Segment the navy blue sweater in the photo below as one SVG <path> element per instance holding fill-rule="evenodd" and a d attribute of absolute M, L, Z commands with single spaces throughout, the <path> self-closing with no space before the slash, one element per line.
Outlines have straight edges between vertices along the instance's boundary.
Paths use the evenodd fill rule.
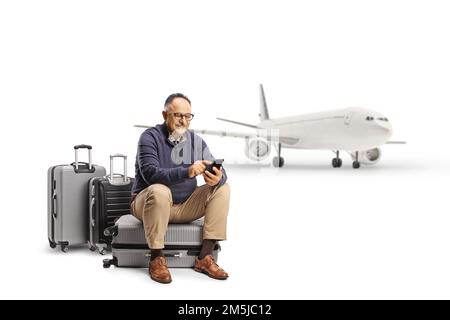
<path fill-rule="evenodd" d="M 183 203 L 193 193 L 197 186 L 197 182 L 196 178 L 189 178 L 188 173 L 188 167 L 197 160 L 215 160 L 210 152 L 208 147 L 201 137 L 189 131 L 185 132 L 186 140 L 175 146 L 168 141 L 169 133 L 165 123 L 148 129 L 141 134 L 138 144 L 135 167 L 135 181 L 131 192 L 137 193 L 151 185 L 156 183 L 165 185 L 169 187 L 172 193 L 173 204 Z M 224 169 L 222 170 L 223 176 L 218 185 L 222 185 L 226 182 L 227 177 Z"/>

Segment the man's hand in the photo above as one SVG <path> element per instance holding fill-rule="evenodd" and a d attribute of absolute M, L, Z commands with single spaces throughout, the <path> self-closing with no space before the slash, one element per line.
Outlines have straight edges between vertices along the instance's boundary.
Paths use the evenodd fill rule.
<path fill-rule="evenodd" d="M 208 171 L 205 171 L 203 174 L 204 179 L 206 184 L 210 185 L 208 186 L 213 186 L 217 185 L 220 181 L 222 177 L 222 173 L 221 169 L 217 169 L 216 167 L 213 167 L 214 174 Z"/>
<path fill-rule="evenodd" d="M 206 167 L 206 165 L 211 164 L 211 162 L 206 160 L 198 160 L 188 168 L 188 172 L 189 178 L 192 178 L 203 173 L 205 171 Z"/>

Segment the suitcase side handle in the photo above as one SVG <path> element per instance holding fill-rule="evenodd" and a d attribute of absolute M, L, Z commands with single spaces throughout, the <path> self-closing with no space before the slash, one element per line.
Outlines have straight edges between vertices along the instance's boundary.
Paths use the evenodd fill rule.
<path fill-rule="evenodd" d="M 181 252 L 164 252 L 164 256 L 170 258 L 181 258 L 185 255 Z M 148 258 L 150 258 L 151 257 L 151 253 L 149 252 L 144 255 Z"/>
<path fill-rule="evenodd" d="M 93 146 L 81 144 L 83 145 L 78 145 L 74 146 L 75 154 L 75 172 L 78 173 L 86 172 L 86 170 L 84 169 L 79 169 L 78 152 L 79 149 L 88 149 L 88 161 L 87 166 L 88 164 L 88 170 L 87 172 L 91 173 L 95 171 L 96 170 L 92 167 L 92 163 L 91 158 L 92 160 L 91 153 L 92 147 Z"/>
<path fill-rule="evenodd" d="M 95 218 L 94 213 L 95 213 L 94 209 L 95 203 L 95 197 L 92 197 L 90 203 L 89 207 L 90 213 L 91 226 L 94 227 L 95 227 L 96 223 L 95 222 Z"/>
<path fill-rule="evenodd" d="M 53 191 L 52 200 L 52 213 L 53 219 L 56 219 L 57 217 L 57 198 L 56 191 Z"/>
<path fill-rule="evenodd" d="M 108 177 L 110 184 L 115 185 L 125 185 L 129 183 L 129 179 L 127 176 L 127 156 L 123 154 L 114 154 L 110 155 L 110 173 Z M 114 168 L 113 170 L 114 164 L 114 159 L 116 158 L 123 158 L 124 167 L 123 170 L 123 181 L 121 182 L 115 182 L 114 179 Z"/>

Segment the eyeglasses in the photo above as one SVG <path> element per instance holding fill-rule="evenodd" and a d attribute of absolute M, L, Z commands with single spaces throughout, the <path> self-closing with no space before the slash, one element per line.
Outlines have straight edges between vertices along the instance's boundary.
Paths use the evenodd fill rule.
<path fill-rule="evenodd" d="M 180 120 L 184 117 L 187 121 L 191 121 L 193 119 L 194 115 L 195 114 L 187 113 L 186 114 L 180 113 L 168 113 L 172 115 L 177 119 Z"/>

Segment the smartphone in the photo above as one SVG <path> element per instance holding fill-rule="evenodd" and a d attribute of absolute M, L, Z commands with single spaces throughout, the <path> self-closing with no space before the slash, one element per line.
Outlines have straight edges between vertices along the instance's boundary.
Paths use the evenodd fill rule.
<path fill-rule="evenodd" d="M 215 167 L 220 170 L 222 166 L 224 159 L 216 159 L 211 163 L 213 164 L 207 165 L 206 170 L 214 174 L 216 173 L 213 171 L 213 167 Z"/>

